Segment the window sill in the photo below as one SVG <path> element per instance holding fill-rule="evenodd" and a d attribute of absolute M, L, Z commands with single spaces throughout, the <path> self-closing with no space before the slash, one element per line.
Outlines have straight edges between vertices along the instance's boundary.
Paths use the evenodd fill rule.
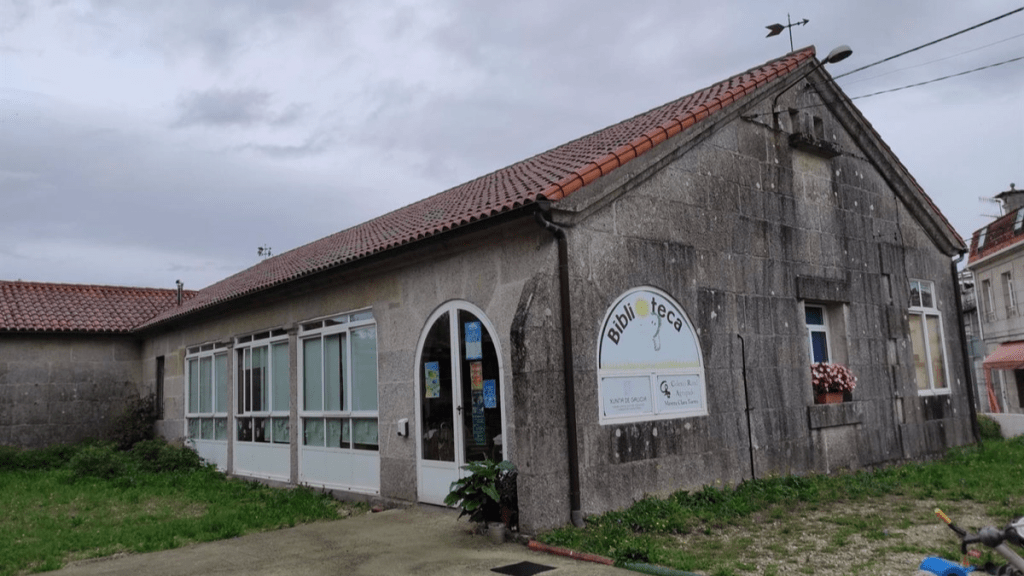
<path fill-rule="evenodd" d="M 808 406 L 808 418 L 809 428 L 813 430 L 818 429 L 859 424 L 863 421 L 864 402 L 851 401 L 834 404 L 823 404 Z"/>

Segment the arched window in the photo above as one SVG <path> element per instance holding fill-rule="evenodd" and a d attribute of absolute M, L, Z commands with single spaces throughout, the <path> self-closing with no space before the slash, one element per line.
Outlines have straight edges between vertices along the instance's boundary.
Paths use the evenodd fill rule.
<path fill-rule="evenodd" d="M 707 415 L 705 379 L 702 356 L 696 334 L 682 307 L 664 292 L 652 287 L 638 287 L 629 290 L 617 298 L 606 314 L 598 341 L 598 372 L 601 425 Z"/>

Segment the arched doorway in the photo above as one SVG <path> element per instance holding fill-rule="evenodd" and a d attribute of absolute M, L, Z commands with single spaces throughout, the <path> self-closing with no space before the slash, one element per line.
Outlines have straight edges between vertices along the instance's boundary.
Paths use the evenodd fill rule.
<path fill-rule="evenodd" d="M 505 459 L 504 408 L 502 400 L 503 370 L 498 342 L 493 338 L 494 329 L 481 310 L 467 302 L 455 301 L 443 305 L 430 316 L 421 335 L 417 352 L 417 464 L 419 501 L 442 505 L 451 483 L 465 473 L 460 469 L 466 462 L 490 459 L 499 461 Z"/>

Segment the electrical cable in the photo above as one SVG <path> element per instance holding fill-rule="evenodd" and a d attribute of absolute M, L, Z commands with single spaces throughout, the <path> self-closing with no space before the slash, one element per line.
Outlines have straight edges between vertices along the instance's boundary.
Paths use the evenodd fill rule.
<path fill-rule="evenodd" d="M 911 49 L 875 62 L 834 77 L 834 79 L 838 79 L 905 55 L 923 48 L 930 46 L 991 23 L 1016 13 L 1024 11 L 1024 6 L 1009 12 L 973 26 Z"/>
<path fill-rule="evenodd" d="M 1022 60 L 1024 60 L 1024 56 L 1019 57 L 985 66 L 962 72 L 937 78 L 930 80 L 887 90 L 877 92 L 849 98 L 852 100 L 861 99 L 883 94 L 920 86 L 956 77 L 961 76 L 1002 65 Z"/>
<path fill-rule="evenodd" d="M 873 76 L 845 82 L 844 84 L 847 85 L 874 79 L 911 69 L 942 61 L 973 52 L 1021 37 L 1024 37 L 1024 32 L 998 41 L 975 48 L 967 50 L 948 56 L 902 68 L 897 69 Z"/>

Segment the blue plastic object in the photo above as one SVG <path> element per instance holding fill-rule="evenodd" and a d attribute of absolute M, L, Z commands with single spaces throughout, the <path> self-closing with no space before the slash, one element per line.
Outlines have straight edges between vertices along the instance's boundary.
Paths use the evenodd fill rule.
<path fill-rule="evenodd" d="M 964 567 L 944 559 L 935 557 L 930 557 L 921 562 L 919 569 L 925 571 L 930 572 L 939 576 L 962 576 L 974 571 L 974 567 Z"/>

